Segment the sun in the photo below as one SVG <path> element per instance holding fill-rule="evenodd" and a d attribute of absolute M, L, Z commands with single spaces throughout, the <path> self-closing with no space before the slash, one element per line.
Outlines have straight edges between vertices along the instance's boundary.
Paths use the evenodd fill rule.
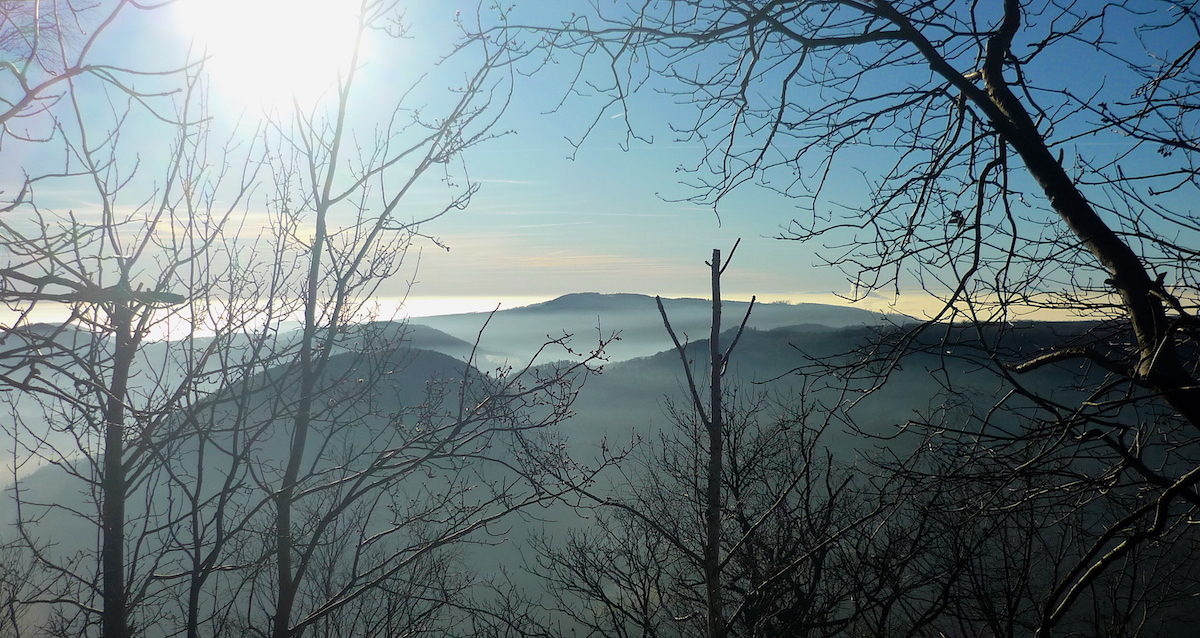
<path fill-rule="evenodd" d="M 339 74 L 344 74 L 349 67 L 358 30 L 359 0 L 184 0 L 177 5 L 180 25 L 186 35 L 192 39 L 199 54 L 207 54 L 206 70 L 213 90 L 224 101 L 247 108 L 277 109 L 293 103 L 312 104 L 335 89 Z"/>

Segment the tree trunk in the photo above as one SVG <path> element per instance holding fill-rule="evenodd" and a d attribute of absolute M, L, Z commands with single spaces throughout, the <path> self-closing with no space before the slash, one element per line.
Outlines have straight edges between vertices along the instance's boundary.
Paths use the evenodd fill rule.
<path fill-rule="evenodd" d="M 710 399 L 709 418 L 706 424 L 708 437 L 708 457 L 705 520 L 706 533 L 703 556 L 708 613 L 708 638 L 720 638 L 724 633 L 720 568 L 721 512 L 721 483 L 723 452 L 723 414 L 721 378 L 724 370 L 723 358 L 719 341 L 722 307 L 720 281 L 721 269 L 721 254 L 719 249 L 714 249 L 712 255 L 712 318 L 710 332 Z"/>
<path fill-rule="evenodd" d="M 299 353 L 300 386 L 287 467 L 276 497 L 276 564 L 279 589 L 272 629 L 272 638 L 295 638 L 289 625 L 301 578 L 293 566 L 292 509 L 296 484 L 305 453 L 307 437 L 311 425 L 313 402 L 318 368 L 314 355 L 317 332 L 317 303 L 320 292 L 320 268 L 326 236 L 326 222 L 327 206 L 319 206 L 316 213 L 315 236 L 311 252 L 306 287 L 305 310 L 303 332 Z M 331 323 L 328 329 L 332 335 L 336 330 L 336 323 Z"/>
<path fill-rule="evenodd" d="M 113 322 L 115 341 L 113 372 L 104 409 L 105 440 L 101 494 L 102 545 L 101 556 L 103 608 L 102 613 L 102 638 L 127 638 L 130 634 L 128 623 L 128 605 L 124 574 L 124 535 L 127 468 L 124 463 L 125 405 L 131 366 L 137 346 L 132 330 L 134 314 L 127 300 L 114 301 Z"/>
<path fill-rule="evenodd" d="M 998 133 L 1020 156 L 1030 174 L 1041 187 L 1054 211 L 1061 217 L 1080 241 L 1112 276 L 1108 281 L 1120 295 L 1137 342 L 1137 362 L 1130 370 L 1131 377 L 1160 395 L 1173 409 L 1200 430 L 1200 387 L 1179 361 L 1173 340 L 1173 331 L 1161 298 L 1162 286 L 1149 275 L 1142 260 L 1098 215 L 1051 152 L 1024 105 L 1012 92 L 1003 76 L 1003 65 L 1021 21 L 1019 0 L 1005 0 L 1005 19 L 989 40 L 982 74 L 989 102 L 984 109 Z"/>

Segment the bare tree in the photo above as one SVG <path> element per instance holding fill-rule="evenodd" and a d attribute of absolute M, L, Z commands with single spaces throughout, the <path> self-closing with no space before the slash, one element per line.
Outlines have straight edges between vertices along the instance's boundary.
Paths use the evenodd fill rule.
<path fill-rule="evenodd" d="M 205 380 L 211 352 L 193 351 L 182 367 L 171 365 L 150 379 L 144 370 L 146 341 L 173 322 L 188 322 L 216 290 L 229 257 L 214 245 L 249 189 L 253 170 L 214 177 L 203 184 L 191 182 L 206 170 L 207 128 L 198 113 L 199 76 L 179 73 L 183 86 L 170 121 L 159 121 L 170 144 L 161 164 L 140 172 L 136 150 L 127 154 L 121 136 L 123 123 L 138 116 L 144 96 L 134 92 L 107 105 L 112 120 L 98 122 L 86 88 L 68 81 L 59 108 L 45 112 L 68 161 L 60 172 L 26 176 L 23 189 L 6 205 L 0 232 L 6 263 L 0 271 L 0 297 L 17 319 L 5 327 L 2 376 L 14 420 L 6 430 L 12 444 L 17 530 L 39 564 L 57 574 L 65 590 L 49 591 L 34 600 L 71 600 L 82 625 L 66 619 L 63 631 L 77 631 L 92 623 L 96 611 L 103 636 L 130 636 L 132 609 L 143 603 L 158 555 L 138 540 L 171 522 L 165 512 L 149 508 L 132 513 L 128 506 L 159 468 L 160 455 L 182 435 L 173 425 L 173 414 Z M 82 557 L 59 553 L 38 528 L 41 521 L 63 523 L 63 515 L 94 524 L 100 532 L 93 570 Z M 56 466 L 92 495 L 95 513 L 32 492 L 20 478 L 41 464 Z M 59 211 L 50 201 L 56 188 L 90 188 L 89 211 Z M 33 323 L 38 311 L 56 305 L 67 310 L 68 318 L 57 325 Z M 199 188 L 225 188 L 224 209 L 204 200 Z M 158 184 L 139 193 L 145 179 Z M 51 194 L 43 200 L 33 192 L 44 189 Z M 194 324 L 192 336 L 205 328 Z M 84 549 L 71 541 L 71 551 Z"/>
<path fill-rule="evenodd" d="M 530 44 L 559 62 L 565 49 L 580 54 L 580 78 L 607 102 L 637 114 L 637 88 L 664 90 L 696 109 L 672 125 L 682 139 L 703 144 L 703 155 L 691 170 L 692 200 L 714 206 L 739 187 L 758 184 L 806 212 L 786 225 L 785 238 L 824 242 L 827 263 L 845 269 L 858 299 L 874 292 L 921 286 L 940 301 L 927 320 L 892 336 L 887 348 L 872 351 L 867 391 L 894 373 L 900 356 L 918 349 L 939 356 L 932 369 L 951 392 L 963 384 L 957 369 L 992 370 L 1011 390 L 993 410 L 979 410 L 968 423 L 926 422 L 976 442 L 976 455 L 1001 454 L 1015 472 L 1048 458 L 1079 461 L 1060 465 L 1063 489 L 1095 489 L 1113 476 L 1131 484 L 1126 516 L 1090 527 L 1091 546 L 1048 592 L 1040 626 L 1048 632 L 1100 574 L 1149 541 L 1165 540 L 1194 513 L 1198 462 L 1192 449 L 1200 412 L 1194 320 L 1197 228 L 1185 194 L 1194 192 L 1195 8 L 1174 2 L 1069 3 L 1011 0 L 996 3 L 872 1 L 701 1 L 596 6 L 557 25 L 533 25 Z M 1096 322 L 1030 340 L 1015 319 L 1027 308 L 1063 309 Z M 1073 390 L 1054 392 L 1041 383 L 1052 374 L 1071 374 Z M 861 180 L 865 196 L 846 195 L 843 185 Z M 636 119 L 627 128 L 630 138 L 640 137 Z M 1080 471 L 1090 478 L 1082 482 L 1065 478 Z"/>
<path fill-rule="evenodd" d="M 857 626 L 864 591 L 859 542 L 881 520 L 885 508 L 862 497 L 852 468 L 836 460 L 822 444 L 822 435 L 831 422 L 827 413 L 824 422 L 804 395 L 771 398 L 761 389 L 728 383 L 732 353 L 742 337 L 749 311 L 740 326 L 722 334 L 720 277 L 728 263 L 716 249 L 709 264 L 713 289 L 713 318 L 709 341 L 690 344 L 680 341 L 659 301 L 664 324 L 674 341 L 684 375 L 685 403 L 665 402 L 671 424 L 653 442 L 641 445 L 622 464 L 609 494 L 589 488 L 580 492 L 595 510 L 594 526 L 572 532 L 565 542 L 542 538 L 535 543 L 538 553 L 536 571 L 548 581 L 547 595 L 566 627 L 582 627 L 588 635 L 637 636 L 709 635 L 726 636 L 845 635 Z M 703 380 L 693 370 L 693 362 L 702 362 Z"/>
<path fill-rule="evenodd" d="M 467 204 L 477 185 L 453 179 L 463 151 L 487 139 L 508 98 L 508 51 L 477 45 L 458 49 L 445 66 L 467 70 L 435 107 L 406 103 L 414 94 L 401 92 L 390 120 L 363 125 L 351 111 L 358 87 L 358 48 L 330 100 L 210 149 L 210 131 L 221 126 L 204 111 L 202 64 L 154 82 L 179 81 L 182 92 L 161 94 L 150 115 L 162 139 L 175 138 L 168 153 L 147 157 L 126 145 L 152 96 L 129 87 L 99 110 L 94 93 L 69 76 L 12 100 L 51 122 L 49 142 L 61 142 L 66 170 L 27 175 L 3 208 L 0 239 L 7 261 L 0 270 L 0 296 L 16 317 L 5 329 L 0 374 L 9 406 L 16 541 L 49 584 L 13 590 L 35 617 L 16 627 L 66 635 L 95 634 L 110 638 L 147 634 L 298 636 L 307 631 L 387 636 L 415 626 L 437 627 L 473 580 L 455 572 L 455 545 L 484 541 L 497 521 L 524 507 L 554 499 L 596 471 L 571 463 L 546 429 L 569 415 L 578 382 L 598 365 L 602 343 L 555 365 L 482 372 L 473 361 L 426 361 L 409 349 L 397 324 L 373 320 L 372 297 L 400 274 L 413 243 L 431 239 L 422 224 Z M 359 39 L 389 31 L 396 3 L 368 0 L 359 5 Z M 443 208 L 408 205 L 413 190 L 439 176 L 451 185 Z M 56 188 L 83 184 L 95 205 L 77 212 L 55 200 Z M 36 2 L 6 16 L 19 28 L 43 34 Z M 67 320 L 37 325 L 37 311 L 54 304 L 67 308 Z M 245 211 L 262 197 L 270 222 L 259 231 Z M 26 52 L 30 70 L 41 44 Z M 59 536 L 54 527 L 90 532 Z M 545 347 L 566 346 L 567 334 Z M 95 71 L 83 63 L 73 75 Z"/>
<path fill-rule="evenodd" d="M 299 335 L 280 372 L 263 381 L 247 425 L 259 447 L 249 450 L 249 479 L 269 503 L 271 542 L 261 546 L 270 556 L 269 580 L 251 582 L 246 606 L 261 606 L 270 619 L 270 636 L 294 636 L 358 603 L 358 599 L 394 582 L 398 574 L 521 507 L 556 497 L 565 487 L 552 488 L 550 479 L 583 480 L 552 456 L 536 455 L 526 438 L 569 415 L 574 378 L 595 363 L 598 352 L 591 352 L 575 363 L 548 371 L 528 368 L 483 377 L 470 361 L 431 387 L 429 395 L 403 409 L 386 399 L 390 390 L 404 396 L 386 377 L 401 364 L 402 346 L 355 324 L 380 284 L 394 275 L 424 223 L 466 205 L 477 186 L 467 181 L 443 208 L 419 217 L 403 214 L 406 199 L 421 179 L 460 160 L 463 151 L 488 139 L 506 100 L 507 50 L 482 45 L 479 65 L 468 71 L 449 106 L 437 117 L 403 106 L 377 135 L 378 146 L 365 155 L 353 154 L 349 112 L 357 85 L 358 57 L 352 59 L 327 115 L 300 112 L 268 133 L 278 235 L 278 249 L 304 266 L 286 286 L 302 305 Z M 364 36 L 391 16 L 394 2 L 362 2 L 359 29 Z M 251 628 L 259 619 L 248 613 Z"/>
<path fill-rule="evenodd" d="M 681 126 L 682 134 L 706 141 L 706 165 L 717 180 L 700 180 L 696 200 L 714 204 L 733 189 L 755 179 L 814 206 L 823 205 L 821 177 L 836 167 L 835 160 L 860 145 L 891 150 L 898 161 L 866 185 L 876 192 L 867 206 L 850 207 L 857 214 L 834 218 L 814 208 L 811 220 L 794 220 L 792 236 L 805 240 L 843 228 L 873 229 L 878 240 L 851 244 L 832 263 L 864 269 L 850 272 L 861 294 L 892 285 L 905 267 L 925 276 L 932 292 L 944 290 L 946 305 L 936 320 L 962 309 L 958 302 L 973 301 L 966 313 L 1051 298 L 1057 305 L 1123 315 L 1135 337 L 1128 363 L 1090 351 L 1066 351 L 1051 359 L 1078 356 L 1121 373 L 1190 419 L 1194 381 L 1175 353 L 1186 336 L 1167 317 L 1168 308 L 1177 315 L 1189 300 L 1185 243 L 1168 237 L 1191 229 L 1183 216 L 1169 217 L 1159 208 L 1153 221 L 1126 209 L 1099 210 L 1079 190 L 1087 185 L 1101 194 L 1123 186 L 1149 197 L 1166 189 L 1134 184 L 1177 179 L 1187 189 L 1188 162 L 1157 164 L 1145 174 L 1125 174 L 1121 159 L 1147 155 L 1125 147 L 1111 161 L 1070 174 L 1052 147 L 1111 131 L 1113 115 L 1089 119 L 1097 110 L 1118 108 L 1114 103 L 1087 109 L 1090 96 L 1035 84 L 1058 48 L 1097 36 L 1129 38 L 1115 23 L 1115 14 L 1140 16 L 1139 33 L 1181 29 L 1186 44 L 1191 23 L 1187 8 L 1150 1 L 1142 13 L 1127 4 L 1056 9 L 1054 4 L 1009 0 L 990 13 L 950 0 L 936 3 L 848 2 L 691 3 L 659 2 L 591 26 L 591 16 L 579 15 L 560 28 L 542 28 L 551 49 L 567 47 L 597 56 L 617 45 L 622 65 L 615 65 L 610 85 L 620 99 L 630 99 L 634 69 L 645 68 L 674 81 L 701 111 L 694 126 Z M 1120 120 L 1127 129 L 1142 121 L 1134 115 L 1152 108 L 1157 120 L 1174 121 L 1167 108 L 1182 116 L 1190 112 L 1182 99 L 1167 107 L 1165 84 L 1184 91 L 1190 57 L 1184 53 L 1142 84 L 1120 88 L 1139 89 L 1131 103 L 1137 110 Z M 1010 183 L 1009 149 L 1016 152 L 1070 238 L 1040 233 L 1046 222 L 1018 219 L 1037 206 L 1015 199 L 1029 182 Z M 1178 272 L 1179 295 L 1165 289 L 1167 268 Z M 1084 279 L 1092 272 L 1104 272 L 1105 290 Z M 1067 285 L 1055 285 L 1068 268 L 1082 268 Z M 695 73 L 685 71 L 701 49 L 707 54 Z M 805 92 L 810 86 L 828 91 L 820 100 Z M 900 87 L 883 77 L 899 72 L 904 79 Z M 1060 256 L 1037 268 L 1047 250 Z M 893 237 L 910 238 L 903 246 L 894 245 Z M 1116 305 L 1102 301 L 1105 294 L 1115 295 Z M 1136 95 L 1150 93 L 1151 107 Z M 1064 249 L 1074 242 L 1079 258 Z"/>

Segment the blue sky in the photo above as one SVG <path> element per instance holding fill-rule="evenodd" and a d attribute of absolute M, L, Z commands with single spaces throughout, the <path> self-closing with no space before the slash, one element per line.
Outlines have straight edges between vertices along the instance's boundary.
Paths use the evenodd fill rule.
<path fill-rule="evenodd" d="M 843 275 L 829 269 L 817 269 L 813 252 L 800 244 L 773 239 L 789 217 L 788 202 L 770 201 L 749 190 L 723 207 L 719 219 L 712 209 L 677 200 L 692 192 L 681 184 L 677 167 L 698 161 L 699 146 L 674 142 L 665 126 L 669 102 L 647 93 L 647 110 L 636 114 L 638 131 L 654 136 L 655 144 L 635 143 L 623 151 L 625 113 L 605 112 L 578 152 L 567 140 L 582 137 L 595 113 L 593 101 L 569 100 L 562 108 L 551 110 L 568 91 L 569 65 L 517 79 L 513 99 L 497 128 L 513 132 L 469 150 L 464 160 L 470 177 L 482 187 L 467 209 L 451 213 L 424 228 L 452 248 L 447 252 L 425 243 L 411 299 L 418 307 L 422 298 L 477 298 L 481 308 L 504 296 L 523 302 L 583 291 L 702 296 L 708 293 L 706 261 L 712 248 L 728 249 L 740 238 L 738 257 L 725 283 L 728 296 L 838 302 L 832 293 L 848 291 Z M 470 2 L 425 3 L 407 8 L 405 19 L 412 23 L 411 40 L 388 44 L 427 68 L 450 48 L 457 33 L 452 21 L 456 12 L 471 16 L 476 6 Z M 545 21 L 567 5 L 556 3 L 518 3 L 514 18 Z M 365 69 L 370 82 L 388 83 L 396 65 L 378 50 Z M 245 105 L 221 88 L 221 78 L 213 77 L 216 113 L 227 117 Z M 432 92 L 444 77 L 435 70 L 425 82 Z M 368 100 L 376 90 L 365 83 Z"/>
<path fill-rule="evenodd" d="M 499 290 L 520 297 L 546 297 L 578 291 L 635 292 L 673 296 L 708 294 L 705 261 L 714 247 L 728 250 L 739 237 L 742 243 L 726 284 L 729 294 L 743 298 L 755 294 L 773 299 L 833 298 L 829 293 L 845 289 L 844 278 L 832 271 L 811 269 L 816 260 L 803 246 L 774 239 L 789 216 L 777 201 L 766 204 L 752 192 L 729 203 L 718 219 L 712 209 L 678 201 L 692 192 L 681 184 L 677 167 L 698 161 L 699 145 L 675 142 L 666 124 L 668 102 L 648 94 L 642 103 L 654 103 L 635 115 L 638 130 L 655 136 L 654 145 L 636 142 L 623 151 L 626 113 L 609 110 L 600 115 L 586 143 L 577 151 L 567 140 L 581 138 L 599 107 L 594 100 L 568 99 L 561 108 L 553 109 L 567 93 L 571 67 L 565 63 L 530 77 L 518 78 L 514 98 L 500 127 L 514 132 L 469 151 L 466 164 L 482 187 L 469 208 L 438 221 L 433 227 L 451 246 L 451 252 L 425 250 L 416 295 L 441 294 L 485 297 Z M 527 10 L 518 2 L 513 19 L 548 20 L 551 12 Z M 444 20 L 451 12 L 449 6 L 411 19 Z M 461 3 L 465 14 L 472 4 Z"/>
<path fill-rule="evenodd" d="M 688 175 L 677 170 L 701 160 L 700 145 L 678 142 L 666 123 L 686 120 L 693 111 L 647 89 L 631 100 L 636 112 L 601 111 L 602 99 L 568 94 L 573 67 L 565 57 L 564 64 L 551 66 L 531 77 L 517 76 L 512 99 L 496 129 L 513 131 L 467 151 L 463 172 L 481 188 L 467 209 L 452 212 L 421 229 L 450 246 L 449 253 L 432 242 L 419 242 L 420 266 L 379 291 L 386 296 L 400 296 L 414 279 L 410 300 L 417 315 L 439 308 L 477 309 L 505 299 L 509 304 L 550 298 L 575 291 L 632 292 L 670 296 L 704 296 L 708 290 L 706 260 L 713 248 L 729 249 L 739 237 L 742 245 L 724 283 L 728 297 L 832 302 L 853 291 L 844 274 L 819 264 L 822 246 L 774 239 L 797 212 L 796 202 L 748 186 L 723 201 L 719 217 L 710 208 L 679 200 L 695 193 L 679 181 Z M 299 92 L 311 91 L 326 60 L 338 58 L 337 9 L 356 4 L 350 0 L 286 3 L 288 20 L 268 24 L 248 6 L 276 0 L 184 0 L 173 8 L 151 12 L 129 11 L 98 52 L 96 58 L 166 68 L 186 58 L 188 46 L 211 46 L 210 113 L 220 134 L 228 134 L 235 121 L 245 130 L 252 128 L 264 108 L 253 94 L 266 74 L 285 78 Z M 404 19 L 413 27 L 405 40 L 378 42 L 368 53 L 356 97 L 357 129 L 365 137 L 403 89 L 427 73 L 412 102 L 436 110 L 440 92 L 470 65 L 434 64 L 450 51 L 458 34 L 454 15 L 470 20 L 477 8 L 472 1 L 410 3 Z M 870 170 L 877 158 L 864 151 L 836 173 L 825 209 L 859 201 L 869 193 L 868 181 L 853 170 Z M 7 141 L 0 176 L 7 189 L 19 173 L 50 165 L 43 147 Z M 154 183 L 153 162 L 170 145 L 151 133 L 140 139 L 135 130 L 124 142 L 124 153 L 138 158 L 147 188 Z M 571 2 L 514 2 L 512 21 L 546 24 L 572 12 Z M 895 298 L 885 293 L 866 300 L 864 306 L 919 314 L 931 301 L 918 291 Z M 406 210 L 420 217 L 445 202 L 446 190 L 435 177 L 414 193 Z M 87 187 L 58 182 L 49 200 L 61 208 L 84 210 L 88 206 Z M 1075 66 L 1046 71 L 1068 81 L 1104 82 L 1103 69 Z M 624 149 L 627 117 L 653 144 L 636 141 Z M 1091 138 L 1071 147 L 1075 154 L 1121 141 Z M 262 40 L 256 52 L 223 53 L 221 46 Z M 294 60 L 288 67 L 312 71 L 296 75 L 275 74 L 270 69 Z M 595 119 L 586 143 L 576 150 L 567 140 L 581 138 Z M 262 198 L 250 201 L 249 214 L 260 212 Z M 430 300 L 457 299 L 456 304 L 438 306 Z M 153 131 L 152 121 L 140 119 L 135 125 Z M 96 117 L 105 117 L 102 99 Z"/>

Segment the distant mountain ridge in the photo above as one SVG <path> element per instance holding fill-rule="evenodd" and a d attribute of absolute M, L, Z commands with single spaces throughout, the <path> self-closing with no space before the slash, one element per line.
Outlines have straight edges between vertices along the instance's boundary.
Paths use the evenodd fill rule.
<path fill-rule="evenodd" d="M 564 295 L 550 301 L 489 313 L 468 313 L 417 318 L 412 321 L 413 328 L 428 327 L 469 343 L 479 338 L 489 360 L 505 359 L 521 363 L 548 338 L 561 336 L 564 332 L 574 335 L 573 345 L 577 348 L 591 347 L 599 338 L 617 334 L 620 338 L 606 349 L 611 361 L 620 361 L 654 354 L 672 347 L 653 296 L 629 293 L 609 294 L 586 292 Z M 747 323 L 748 328 L 764 330 L 801 325 L 830 328 L 846 328 L 908 323 L 912 318 L 896 314 L 885 314 L 852 307 L 810 303 L 756 303 Z M 663 304 L 678 337 L 693 341 L 708 337 L 712 303 L 705 298 L 663 298 Z M 723 306 L 723 328 L 734 327 L 740 323 L 750 303 L 744 301 L 724 301 Z"/>

